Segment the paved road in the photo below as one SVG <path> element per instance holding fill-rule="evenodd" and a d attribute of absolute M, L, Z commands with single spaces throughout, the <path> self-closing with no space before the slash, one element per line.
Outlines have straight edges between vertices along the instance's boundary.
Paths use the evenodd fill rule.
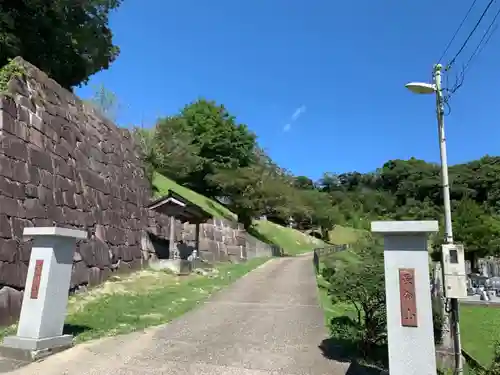
<path fill-rule="evenodd" d="M 144 332 L 104 340 L 79 346 L 41 362 L 10 373 L 21 375 L 108 375 L 204 374 L 231 375 L 264 375 L 268 374 L 311 375 L 345 375 L 350 364 L 329 360 L 323 356 L 318 346 L 326 336 L 323 315 L 318 303 L 311 255 L 301 257 L 274 259 L 241 279 L 227 289 L 217 294 L 203 305 L 167 325 Z"/>

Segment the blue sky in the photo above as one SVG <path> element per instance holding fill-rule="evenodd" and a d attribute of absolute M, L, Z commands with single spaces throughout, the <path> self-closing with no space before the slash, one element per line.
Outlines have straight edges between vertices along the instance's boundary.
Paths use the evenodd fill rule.
<path fill-rule="evenodd" d="M 258 136 L 259 142 L 279 164 L 297 174 L 319 178 L 323 172 L 373 171 L 389 159 L 414 157 L 439 162 L 436 121 L 433 96 L 418 96 L 407 91 L 403 85 L 409 81 L 429 81 L 432 68 L 468 9 L 470 1 L 436 1 L 367 0 L 349 1 L 315 0 L 217 0 L 213 1 L 191 0 L 125 0 L 121 8 L 111 16 L 111 27 L 122 53 L 109 70 L 95 74 L 87 86 L 76 90 L 81 97 L 89 98 L 95 85 L 103 84 L 119 98 L 121 106 L 117 121 L 122 126 L 141 125 L 151 126 L 157 117 L 173 114 L 183 106 L 199 97 L 204 97 L 224 104 L 239 121 L 248 125 Z M 446 117 L 449 162 L 454 163 L 466 162 L 486 154 L 498 154 L 500 129 L 495 113 L 499 106 L 496 84 L 500 77 L 500 33 L 497 33 L 477 58 L 465 78 L 464 84 L 451 100 L 452 113 Z M 455 65 L 456 73 L 474 49 L 500 4 L 495 4 Z M 444 61 L 454 55 L 486 5 L 488 0 L 480 0 Z"/>

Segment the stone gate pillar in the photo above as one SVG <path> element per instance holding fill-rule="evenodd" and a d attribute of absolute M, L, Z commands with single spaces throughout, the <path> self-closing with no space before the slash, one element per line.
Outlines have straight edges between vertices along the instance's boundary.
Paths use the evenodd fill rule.
<path fill-rule="evenodd" d="M 0 347 L 0 353 L 5 356 L 27 361 L 36 360 L 42 357 L 72 346 L 72 335 L 63 335 L 63 329 L 66 313 L 76 240 L 81 239 L 86 239 L 88 235 L 86 231 L 55 227 L 31 227 L 24 229 L 24 236 L 33 237 L 33 245 L 28 270 L 18 328 L 16 336 L 6 337 Z"/>
<path fill-rule="evenodd" d="M 373 233 L 381 233 L 384 237 L 384 264 L 386 293 L 389 369 L 390 374 L 399 375 L 436 375 L 436 357 L 434 339 L 429 271 L 429 259 L 427 241 L 429 233 L 438 232 L 438 221 L 376 221 L 371 223 L 371 229 Z"/>

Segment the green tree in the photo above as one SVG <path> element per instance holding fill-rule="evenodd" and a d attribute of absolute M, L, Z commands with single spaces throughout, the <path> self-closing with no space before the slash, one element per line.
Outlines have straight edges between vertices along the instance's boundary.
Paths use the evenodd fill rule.
<path fill-rule="evenodd" d="M 120 107 L 118 99 L 115 93 L 109 90 L 102 84 L 94 89 L 94 93 L 92 97 L 89 101 L 102 115 L 113 121 L 116 121 L 117 114 Z"/>
<path fill-rule="evenodd" d="M 464 244 L 466 250 L 467 258 L 472 261 L 474 265 L 476 259 L 487 255 L 499 255 L 500 251 L 499 241 L 500 235 L 500 221 L 496 218 L 486 213 L 485 210 L 471 199 L 465 199 L 456 203 L 453 212 L 453 229 L 455 241 Z"/>
<path fill-rule="evenodd" d="M 183 119 L 186 128 L 192 135 L 192 144 L 198 148 L 198 156 L 200 160 L 200 168 L 192 172 L 186 182 L 191 187 L 200 193 L 213 197 L 221 193 L 220 189 L 211 183 L 210 176 L 222 170 L 234 170 L 248 167 L 255 162 L 256 136 L 245 125 L 237 123 L 235 117 L 231 115 L 223 105 L 219 105 L 212 101 L 201 99 L 188 105 L 181 110 L 179 117 Z"/>
<path fill-rule="evenodd" d="M 369 237 L 355 244 L 350 252 L 350 257 L 345 257 L 341 260 L 335 259 L 327 264 L 323 272 L 324 276 L 328 276 L 329 290 L 333 303 L 348 303 L 356 312 L 355 320 L 350 323 L 346 321 L 331 321 L 334 326 L 340 323 L 349 324 L 355 329 L 354 333 L 359 340 L 360 348 L 363 354 L 367 355 L 378 346 L 385 344 L 386 340 L 386 310 L 383 253 L 381 246 Z"/>
<path fill-rule="evenodd" d="M 145 175 L 149 182 L 152 188 L 154 188 L 153 183 L 154 173 L 157 168 L 157 162 L 156 157 L 155 146 L 154 129 L 147 129 L 136 127 L 132 131 L 132 136 L 138 148 L 138 154 L 144 165 L 144 171 Z"/>
<path fill-rule="evenodd" d="M 229 208 L 238 215 L 238 221 L 244 224 L 247 229 L 252 225 L 252 219 L 264 214 L 276 217 L 283 222 L 291 215 L 291 206 L 290 201 L 292 197 L 292 188 L 265 166 L 255 164 L 248 167 L 237 169 L 223 169 L 210 176 L 210 182 L 218 186 L 230 200 Z"/>
<path fill-rule="evenodd" d="M 338 207 L 333 205 L 328 194 L 317 190 L 304 190 L 300 192 L 301 200 L 297 203 L 304 209 L 295 213 L 294 217 L 297 223 L 299 223 L 300 227 L 306 229 L 317 227 L 321 228 L 324 239 L 327 240 L 329 230 L 333 228 L 335 224 L 341 224 L 344 222 L 344 218 Z"/>
<path fill-rule="evenodd" d="M 294 186 L 298 188 L 298 189 L 311 190 L 315 188 L 315 185 L 313 181 L 309 178 L 305 176 L 298 176 L 294 178 Z"/>
<path fill-rule="evenodd" d="M 178 116 L 173 116 L 159 119 L 155 127 L 154 134 L 154 144 L 155 164 L 158 172 L 181 182 L 189 181 L 189 177 L 203 167 L 201 158 L 199 157 L 200 147 L 194 140 L 193 135 L 189 128 L 185 119 Z"/>
<path fill-rule="evenodd" d="M 69 89 L 87 81 L 92 74 L 107 68 L 115 60 L 119 53 L 119 48 L 112 43 L 112 33 L 108 25 L 110 12 L 119 7 L 121 0 L 84 0 L 80 1 L 66 0 L 7 0 L 0 2 L 0 66 L 5 65 L 11 57 L 21 56 L 44 71 L 61 85 Z"/>

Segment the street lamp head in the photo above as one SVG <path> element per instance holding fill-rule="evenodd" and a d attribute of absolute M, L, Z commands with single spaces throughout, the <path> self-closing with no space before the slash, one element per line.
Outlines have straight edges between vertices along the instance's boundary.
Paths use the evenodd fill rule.
<path fill-rule="evenodd" d="M 435 84 L 424 83 L 420 82 L 411 82 L 405 85 L 405 87 L 409 89 L 412 92 L 418 94 L 431 94 L 436 92 L 436 88 Z"/>

